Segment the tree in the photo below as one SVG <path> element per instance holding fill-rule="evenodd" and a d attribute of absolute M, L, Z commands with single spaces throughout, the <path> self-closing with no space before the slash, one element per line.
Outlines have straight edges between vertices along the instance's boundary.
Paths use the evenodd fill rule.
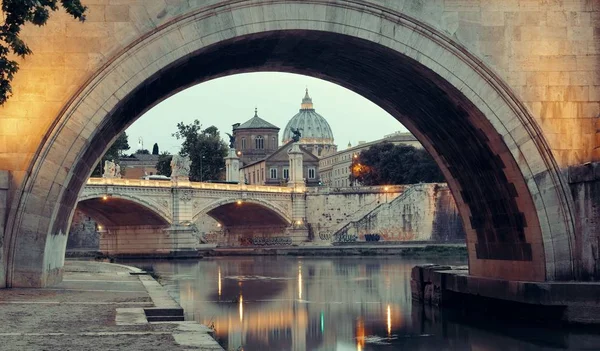
<path fill-rule="evenodd" d="M 59 9 L 58 0 L 2 0 L 2 11 L 4 15 L 4 22 L 0 27 L 0 105 L 3 105 L 12 94 L 12 90 L 11 83 L 19 67 L 18 63 L 11 58 L 13 54 L 22 58 L 33 53 L 30 49 L 20 37 L 21 27 L 27 23 L 31 23 L 38 26 L 42 26 L 46 24 L 51 11 L 55 11 Z M 88 8 L 81 4 L 80 0 L 60 0 L 61 4 L 68 14 L 81 21 L 85 21 L 85 12 Z"/>
<path fill-rule="evenodd" d="M 105 160 L 114 161 L 118 164 L 119 160 L 122 155 L 122 151 L 129 149 L 128 138 L 127 134 L 123 131 L 117 138 L 113 144 L 108 149 L 94 169 L 92 173 L 92 177 L 97 177 L 102 176 L 102 168 Z M 122 168 L 122 173 L 124 170 Z"/>
<path fill-rule="evenodd" d="M 189 156 L 191 161 L 190 174 L 190 180 L 195 181 L 201 181 L 222 179 L 224 172 L 225 163 L 224 159 L 227 154 L 228 146 L 220 137 L 218 129 L 213 125 L 203 130 L 199 121 L 195 120 L 193 123 L 186 125 L 182 122 L 177 124 L 178 131 L 173 134 L 176 138 L 183 140 L 180 155 L 185 156 Z"/>
<path fill-rule="evenodd" d="M 152 153 L 152 155 L 159 155 L 159 148 L 157 143 L 154 143 Z"/>
<path fill-rule="evenodd" d="M 362 152 L 354 158 L 350 168 L 350 180 L 353 184 L 357 182 L 363 185 L 408 184 L 423 182 L 443 182 L 444 178 L 442 173 L 433 159 L 425 150 L 406 145 L 396 145 L 386 142 L 371 147 L 367 150 Z"/>
<path fill-rule="evenodd" d="M 170 164 L 172 159 L 172 155 L 169 155 L 168 152 L 164 152 L 160 155 L 159 156 L 158 161 L 156 165 L 157 173 L 157 174 L 162 175 L 169 177 L 171 176 L 171 168 Z"/>
<path fill-rule="evenodd" d="M 135 154 L 149 155 L 150 153 L 150 151 L 146 149 L 139 149 L 137 150 L 136 150 Z"/>

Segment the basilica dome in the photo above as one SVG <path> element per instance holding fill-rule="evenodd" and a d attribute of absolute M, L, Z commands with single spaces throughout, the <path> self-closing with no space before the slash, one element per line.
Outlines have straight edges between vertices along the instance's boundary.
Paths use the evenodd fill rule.
<path fill-rule="evenodd" d="M 307 89 L 301 105 L 300 111 L 289 121 L 284 130 L 282 138 L 284 144 L 290 141 L 293 136 L 292 129 L 299 129 L 301 134 L 300 143 L 317 146 L 331 148 L 328 146 L 334 146 L 334 137 L 330 126 L 323 116 L 317 113 L 313 106 L 312 100 L 309 95 Z M 316 153 L 320 156 L 321 152 Z"/>

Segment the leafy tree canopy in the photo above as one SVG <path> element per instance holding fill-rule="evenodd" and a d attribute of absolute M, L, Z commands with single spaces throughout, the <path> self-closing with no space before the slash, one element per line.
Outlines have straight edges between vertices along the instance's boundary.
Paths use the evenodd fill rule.
<path fill-rule="evenodd" d="M 170 164 L 172 159 L 172 155 L 169 155 L 168 152 L 163 152 L 163 153 L 159 155 L 158 161 L 156 165 L 157 173 L 157 174 L 162 175 L 169 177 L 171 176 L 171 169 Z"/>
<path fill-rule="evenodd" d="M 0 105 L 3 105 L 12 93 L 11 83 L 19 67 L 18 63 L 9 56 L 13 54 L 23 58 L 32 52 L 25 42 L 20 38 L 21 29 L 27 22 L 39 26 L 45 25 L 50 15 L 50 11 L 56 11 L 59 9 L 58 0 L 2 0 L 2 11 L 4 15 L 4 23 L 0 27 Z M 60 3 L 69 15 L 81 21 L 85 21 L 85 12 L 87 8 L 81 4 L 80 0 L 61 0 Z"/>
<path fill-rule="evenodd" d="M 202 181 L 223 179 L 225 164 L 224 158 L 227 154 L 228 146 L 220 137 L 218 129 L 214 126 L 203 129 L 199 121 L 195 120 L 194 122 L 186 125 L 182 122 L 177 124 L 178 131 L 173 134 L 177 139 L 183 140 L 180 155 L 185 156 L 189 156 L 191 161 L 190 174 L 190 180 L 195 181 Z"/>
<path fill-rule="evenodd" d="M 442 173 L 433 159 L 424 149 L 418 149 L 412 146 L 404 145 L 396 145 L 386 142 L 371 147 L 367 150 L 360 153 L 353 161 L 350 167 L 350 181 L 354 184 L 357 182 L 363 185 L 410 184 L 422 182 L 443 182 L 444 178 Z"/>
<path fill-rule="evenodd" d="M 136 150 L 135 154 L 149 155 L 150 153 L 150 151 L 146 149 L 139 149 L 137 150 Z"/>
<path fill-rule="evenodd" d="M 152 155 L 159 155 L 159 148 L 157 143 L 154 143 L 152 153 Z"/>
<path fill-rule="evenodd" d="M 119 163 L 119 159 L 121 156 L 123 151 L 130 149 L 128 142 L 128 135 L 124 132 L 119 135 L 115 141 L 109 148 L 94 169 L 92 176 L 94 177 L 98 177 L 102 175 L 102 169 L 104 161 L 108 160 L 111 161 L 115 160 L 115 163 Z M 124 170 L 122 168 L 122 173 Z"/>

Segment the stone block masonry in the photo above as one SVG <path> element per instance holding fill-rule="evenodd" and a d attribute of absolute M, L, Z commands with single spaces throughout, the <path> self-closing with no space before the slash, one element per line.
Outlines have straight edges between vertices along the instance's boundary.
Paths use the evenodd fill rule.
<path fill-rule="evenodd" d="M 358 241 L 365 241 L 367 235 L 376 235 L 383 241 L 434 241 L 439 242 L 461 240 L 466 239 L 459 213 L 448 187 L 444 184 L 421 184 L 408 186 L 402 193 L 385 193 L 379 194 L 371 201 L 365 201 L 365 197 L 358 196 L 359 201 L 351 201 L 356 195 L 352 196 L 328 195 L 326 199 L 320 201 L 316 196 L 308 197 L 315 203 L 309 212 L 308 219 L 316 221 L 312 224 L 317 228 L 315 237 L 328 238 L 333 241 L 353 241 L 353 237 Z M 329 212 L 318 213 L 324 201 L 329 205 Z M 336 227 L 339 222 L 345 224 L 340 228 Z"/>

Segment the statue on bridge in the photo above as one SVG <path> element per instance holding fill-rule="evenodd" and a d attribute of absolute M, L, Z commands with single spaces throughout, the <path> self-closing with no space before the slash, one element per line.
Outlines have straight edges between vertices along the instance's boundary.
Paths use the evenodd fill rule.
<path fill-rule="evenodd" d="M 120 166 L 113 161 L 106 160 L 104 164 L 104 169 L 102 177 L 105 178 L 111 178 L 109 179 L 117 178 L 121 178 L 120 170 Z"/>
<path fill-rule="evenodd" d="M 292 142 L 298 142 L 300 140 L 301 134 L 301 129 L 299 128 L 290 128 L 290 130 L 293 134 L 292 140 L 294 141 Z"/>
<path fill-rule="evenodd" d="M 190 160 L 188 156 L 173 155 L 170 165 L 171 167 L 171 178 L 173 181 L 182 180 L 189 180 L 190 166 Z"/>
<path fill-rule="evenodd" d="M 235 149 L 235 138 L 236 140 L 235 136 L 232 135 L 228 133 L 224 133 L 228 135 L 229 139 L 229 147 L 233 149 L 234 147 Z"/>

